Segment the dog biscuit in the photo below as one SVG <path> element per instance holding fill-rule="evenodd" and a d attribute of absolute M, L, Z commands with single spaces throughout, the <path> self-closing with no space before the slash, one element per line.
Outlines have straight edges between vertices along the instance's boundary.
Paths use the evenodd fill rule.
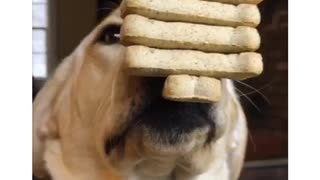
<path fill-rule="evenodd" d="M 211 103 L 219 101 L 221 97 L 221 84 L 220 80 L 214 78 L 204 77 L 200 77 L 185 75 L 170 75 L 166 79 L 162 94 L 165 99 L 176 101 L 186 102 L 209 103 Z"/>
<path fill-rule="evenodd" d="M 263 68 L 262 57 L 259 53 L 250 52 L 238 54 L 228 54 L 228 55 L 216 53 L 207 53 L 199 51 L 189 50 L 172 50 L 158 49 L 141 46 L 130 46 L 126 48 L 125 59 L 127 70 L 131 75 L 144 76 L 160 76 L 164 77 L 177 74 L 185 74 L 199 76 L 205 76 L 219 78 L 227 78 L 241 80 L 257 76 L 262 73 Z"/>
<path fill-rule="evenodd" d="M 260 37 L 257 30 L 251 27 L 240 26 L 236 28 L 228 27 L 203 25 L 190 23 L 168 22 L 164 22 L 156 20 L 152 20 L 138 15 L 127 15 L 121 29 L 120 41 L 125 45 L 132 45 L 136 44 L 159 48 L 174 49 L 192 49 L 210 52 L 229 53 L 235 52 L 254 51 L 260 47 Z"/>
<path fill-rule="evenodd" d="M 152 0 L 154 1 L 146 0 L 126 0 L 121 8 L 123 17 L 129 14 L 137 14 L 151 18 L 166 21 L 178 21 L 195 23 L 204 24 L 219 25 L 228 26 L 247 26 L 256 27 L 260 22 L 260 14 L 259 10 L 256 5 L 246 4 L 242 4 L 237 6 L 228 4 L 224 4 L 215 2 L 202 1 L 196 0 Z"/>

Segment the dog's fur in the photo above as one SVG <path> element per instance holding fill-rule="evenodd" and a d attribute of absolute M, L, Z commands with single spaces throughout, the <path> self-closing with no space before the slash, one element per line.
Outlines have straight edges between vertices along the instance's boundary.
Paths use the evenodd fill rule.
<path fill-rule="evenodd" d="M 72 54 L 65 59 L 37 96 L 33 104 L 33 172 L 36 176 L 45 178 L 50 177 L 56 180 L 146 180 L 152 179 L 159 180 L 207 180 L 211 179 L 226 180 L 237 179 L 240 173 L 244 158 L 247 134 L 246 120 L 231 81 L 226 79 L 222 80 L 223 88 L 223 96 L 220 102 L 213 104 L 182 103 L 166 101 L 161 98 L 163 78 L 148 78 L 128 76 L 122 66 L 124 47 L 118 43 L 101 43 L 101 37 L 109 25 L 121 25 L 122 21 L 118 8 L 90 33 L 80 44 Z"/>

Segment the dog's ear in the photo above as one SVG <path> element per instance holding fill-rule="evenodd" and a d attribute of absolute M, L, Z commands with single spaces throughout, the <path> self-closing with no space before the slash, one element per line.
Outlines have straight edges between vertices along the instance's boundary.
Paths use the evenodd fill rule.
<path fill-rule="evenodd" d="M 109 98 L 110 96 L 112 83 L 115 77 L 111 76 L 117 74 L 113 71 L 117 71 L 118 66 L 114 64 L 108 69 L 109 63 L 104 62 L 102 57 L 96 54 L 94 55 L 88 50 L 84 48 L 79 50 L 77 50 L 64 60 L 61 65 L 59 65 L 54 74 L 41 90 L 40 90 L 33 103 L 33 173 L 38 177 L 43 177 L 47 175 L 47 173 L 44 156 L 48 139 L 56 139 L 60 138 L 68 126 L 71 119 L 78 123 L 77 125 L 82 127 L 86 125 L 85 123 L 90 121 L 91 117 L 95 117 L 96 109 L 101 105 L 100 101 L 109 102 L 104 97 Z M 75 121 L 75 119 L 81 117 L 81 121 Z M 80 112 L 82 114 L 76 114 Z"/>
<path fill-rule="evenodd" d="M 45 142 L 47 138 L 56 138 L 59 136 L 57 126 L 57 122 L 55 118 L 55 111 L 53 107 L 55 106 L 59 96 L 63 90 L 66 84 L 67 79 L 69 75 L 72 71 L 72 67 L 73 61 L 71 57 L 67 57 L 63 62 L 56 71 L 53 76 L 38 93 L 33 103 L 33 122 L 32 126 L 33 150 L 33 174 L 39 177 L 43 177 L 47 175 L 44 162 L 44 158 Z"/>

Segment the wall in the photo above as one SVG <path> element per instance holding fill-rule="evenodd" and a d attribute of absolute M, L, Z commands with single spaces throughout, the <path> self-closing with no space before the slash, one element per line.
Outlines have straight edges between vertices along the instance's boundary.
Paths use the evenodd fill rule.
<path fill-rule="evenodd" d="M 261 11 L 262 21 L 258 28 L 261 36 L 261 41 L 262 43 L 259 52 L 263 54 L 264 67 L 264 71 L 262 75 L 256 78 L 250 79 L 244 82 L 260 90 L 266 99 L 262 97 L 259 93 L 253 92 L 253 90 L 245 87 L 236 82 L 238 88 L 242 88 L 241 90 L 254 102 L 259 109 L 258 111 L 244 96 L 240 97 L 247 115 L 250 134 L 250 138 L 248 139 L 247 160 L 259 160 L 284 158 L 288 158 L 288 0 L 278 0 L 274 1 L 270 0 L 265 0 L 258 6 Z M 265 100 L 268 99 L 269 103 Z"/>
<path fill-rule="evenodd" d="M 97 5 L 96 1 L 92 0 L 79 0 L 75 1 L 67 0 L 51 0 L 49 6 L 49 30 L 50 28 L 49 37 L 49 42 L 48 46 L 50 51 L 48 68 L 50 73 L 63 58 L 72 52 L 73 50 L 86 35 L 95 27 L 96 21 L 96 15 Z"/>

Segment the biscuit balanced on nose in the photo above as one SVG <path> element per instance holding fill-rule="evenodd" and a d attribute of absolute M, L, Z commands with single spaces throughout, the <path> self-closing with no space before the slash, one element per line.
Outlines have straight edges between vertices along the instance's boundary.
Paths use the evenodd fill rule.
<path fill-rule="evenodd" d="M 219 101 L 221 97 L 221 83 L 218 79 L 201 76 L 200 77 L 187 75 L 170 75 L 166 80 L 164 86 L 162 94 L 165 99 L 176 101 L 187 102 L 193 102 L 210 103 Z"/>

